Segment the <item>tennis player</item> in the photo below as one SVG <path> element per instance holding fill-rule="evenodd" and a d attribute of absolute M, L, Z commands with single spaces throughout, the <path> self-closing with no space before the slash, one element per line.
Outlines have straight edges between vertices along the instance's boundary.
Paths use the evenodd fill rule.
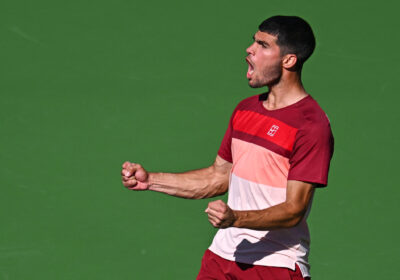
<path fill-rule="evenodd" d="M 197 279 L 201 280 L 212 279 L 274 279 L 310 279 L 310 266 L 308 261 L 310 240 L 309 232 L 306 220 L 310 210 L 315 189 L 326 186 L 330 162 L 333 152 L 333 138 L 329 121 L 324 112 L 310 94 L 304 88 L 301 79 L 303 65 L 313 52 L 315 47 L 315 39 L 311 28 L 307 22 L 296 16 L 274 16 L 263 21 L 254 35 L 254 42 L 248 47 L 246 60 L 248 64 L 247 77 L 249 86 L 255 88 L 268 87 L 268 92 L 247 98 L 240 102 L 234 110 L 214 163 L 208 167 L 179 174 L 163 173 L 150 173 L 137 163 L 125 162 L 122 167 L 122 181 L 124 186 L 132 190 L 151 190 L 179 197 L 197 199 L 214 197 L 229 192 L 227 204 L 221 200 L 211 201 L 205 211 L 211 225 L 219 229 L 211 245 L 205 252 Z"/>

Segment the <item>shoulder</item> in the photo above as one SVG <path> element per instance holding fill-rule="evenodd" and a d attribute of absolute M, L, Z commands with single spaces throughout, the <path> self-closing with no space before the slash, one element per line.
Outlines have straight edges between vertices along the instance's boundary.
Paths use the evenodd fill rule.
<path fill-rule="evenodd" d="M 325 129 L 330 128 L 330 122 L 328 117 L 324 111 L 317 102 L 317 101 L 310 96 L 308 96 L 306 100 L 297 108 L 299 116 L 302 120 L 302 128 L 305 129 L 315 130 L 316 129 Z"/>
<path fill-rule="evenodd" d="M 240 101 L 237 106 L 236 105 L 235 111 L 238 110 L 242 110 L 251 109 L 255 107 L 256 107 L 259 102 L 260 96 L 262 96 L 258 94 L 258 95 L 251 96 Z"/>
<path fill-rule="evenodd" d="M 297 139 L 305 137 L 306 138 L 313 141 L 319 141 L 325 139 L 328 141 L 333 141 L 333 136 L 329 119 L 324 111 L 317 102 L 309 95 L 306 100 L 299 105 L 296 109 L 298 117 L 298 132 L 296 136 Z"/>

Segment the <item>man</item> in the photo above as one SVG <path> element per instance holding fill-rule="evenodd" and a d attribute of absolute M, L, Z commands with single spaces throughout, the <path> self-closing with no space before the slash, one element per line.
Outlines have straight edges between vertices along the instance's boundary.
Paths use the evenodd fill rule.
<path fill-rule="evenodd" d="M 223 194 L 229 190 L 228 203 L 218 200 L 209 203 L 206 211 L 210 223 L 219 229 L 211 245 L 204 255 L 198 279 L 306 279 L 310 278 L 308 261 L 309 235 L 306 219 L 309 211 L 315 187 L 326 186 L 330 160 L 333 152 L 333 138 L 328 119 L 317 103 L 305 90 L 301 81 L 301 72 L 303 64 L 313 52 L 315 45 L 315 38 L 309 25 L 299 17 L 275 16 L 262 22 L 252 44 L 247 50 L 246 60 L 248 64 L 247 78 L 250 86 L 255 88 L 268 86 L 269 92 L 248 98 L 239 103 L 234 111 L 214 164 L 206 168 L 178 174 L 158 173 L 149 173 L 138 164 L 127 162 L 123 163 L 122 178 L 124 186 L 133 190 L 152 190 L 180 197 L 196 199 L 213 197 Z"/>

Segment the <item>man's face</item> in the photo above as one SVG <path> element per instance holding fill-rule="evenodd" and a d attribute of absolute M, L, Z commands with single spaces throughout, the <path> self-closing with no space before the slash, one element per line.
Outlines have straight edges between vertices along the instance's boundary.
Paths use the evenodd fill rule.
<path fill-rule="evenodd" d="M 264 32 L 258 31 L 254 36 L 254 42 L 248 47 L 246 51 L 248 54 L 246 60 L 249 65 L 247 75 L 248 82 L 250 87 L 255 88 L 272 85 L 278 82 L 282 74 L 282 58 L 279 47 L 276 43 L 277 37 Z"/>

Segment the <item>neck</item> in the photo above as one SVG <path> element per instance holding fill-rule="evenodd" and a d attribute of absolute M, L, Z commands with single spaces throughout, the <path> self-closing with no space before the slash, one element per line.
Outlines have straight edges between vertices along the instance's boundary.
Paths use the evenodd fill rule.
<path fill-rule="evenodd" d="M 269 92 L 268 99 L 264 102 L 264 106 L 269 110 L 274 110 L 278 109 L 294 104 L 308 95 L 303 86 L 301 79 L 301 74 L 296 72 L 283 71 L 281 78 L 278 83 L 269 86 Z"/>

